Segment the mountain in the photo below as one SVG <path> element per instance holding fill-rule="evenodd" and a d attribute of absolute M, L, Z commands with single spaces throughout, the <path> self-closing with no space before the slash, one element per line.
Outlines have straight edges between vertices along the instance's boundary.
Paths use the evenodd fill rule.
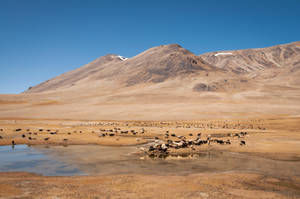
<path fill-rule="evenodd" d="M 115 84 L 121 84 L 124 86 L 132 86 L 138 84 L 150 82 L 154 83 L 158 83 L 174 77 L 207 71 L 214 71 L 221 70 L 203 61 L 201 57 L 195 55 L 189 51 L 176 44 L 169 45 L 163 45 L 152 48 L 136 56 L 129 59 L 125 59 L 117 55 L 111 54 L 101 57 L 86 65 L 77 69 L 63 74 L 57 77 L 42 83 L 25 92 L 29 93 L 58 90 L 64 88 L 70 88 L 77 84 L 90 84 L 99 80 L 115 81 Z"/>
<path fill-rule="evenodd" d="M 300 42 L 296 42 L 283 45 L 279 45 L 266 48 L 229 51 L 222 51 L 207 53 L 199 56 L 204 60 L 212 65 L 222 69 L 229 70 L 238 74 L 254 73 L 258 73 L 267 69 L 288 68 L 292 70 L 299 70 L 300 66 Z"/>
<path fill-rule="evenodd" d="M 33 87 L 23 93 L 15 95 L 0 95 L 0 118 L 29 118 L 103 120 L 184 120 L 189 119 L 241 117 L 253 117 L 259 115 L 272 115 L 276 114 L 293 115 L 300 115 L 300 42 L 292 43 L 265 48 L 229 51 L 221 51 L 203 54 L 198 56 L 177 44 L 163 45 L 151 48 L 131 58 L 126 58 L 119 55 L 111 54 L 101 57 L 84 66 L 68 72 Z"/>

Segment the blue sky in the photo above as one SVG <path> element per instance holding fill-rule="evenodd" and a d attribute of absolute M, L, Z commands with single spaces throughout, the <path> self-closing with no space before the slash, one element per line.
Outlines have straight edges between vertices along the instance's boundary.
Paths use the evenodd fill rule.
<path fill-rule="evenodd" d="M 128 57 L 133 56 L 151 47 L 163 44 L 177 43 L 197 54 L 213 51 L 264 47 L 296 41 L 300 40 L 300 0 L 205 0 L 103 0 L 0 0 L 0 93 L 20 93 L 28 88 L 67 71 L 77 68 L 99 57 L 109 53 L 119 54 Z"/>

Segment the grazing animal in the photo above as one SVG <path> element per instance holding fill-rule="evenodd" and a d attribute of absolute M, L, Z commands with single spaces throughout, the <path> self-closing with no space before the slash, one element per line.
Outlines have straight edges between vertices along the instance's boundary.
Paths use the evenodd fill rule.
<path fill-rule="evenodd" d="M 172 137 L 176 137 L 176 134 L 172 133 L 174 134 L 171 134 Z"/>
<path fill-rule="evenodd" d="M 189 136 L 193 136 L 192 132 L 191 134 L 190 132 Z"/>
<path fill-rule="evenodd" d="M 68 139 L 63 139 L 63 141 L 68 141 Z"/>
<path fill-rule="evenodd" d="M 146 151 L 144 147 L 140 147 L 139 150 L 145 152 Z"/>
<path fill-rule="evenodd" d="M 217 140 L 215 141 L 219 144 L 224 144 L 224 141 L 222 140 Z"/>
<path fill-rule="evenodd" d="M 246 145 L 246 143 L 243 139 L 240 143 L 241 147 L 243 145 Z"/>
<path fill-rule="evenodd" d="M 40 132 L 44 130 L 43 129 L 39 129 Z"/>
<path fill-rule="evenodd" d="M 27 137 L 23 134 L 22 137 L 23 138 Z"/>
<path fill-rule="evenodd" d="M 160 147 L 162 152 L 166 152 L 168 148 L 165 144 L 162 144 L 161 147 Z"/>
<path fill-rule="evenodd" d="M 156 149 L 152 146 L 150 146 L 148 150 L 150 153 L 150 151 L 154 151 Z"/>
<path fill-rule="evenodd" d="M 30 140 L 32 140 L 32 138 L 30 137 L 27 138 Z"/>
<path fill-rule="evenodd" d="M 167 140 L 168 145 L 169 144 L 172 144 L 174 142 L 171 140 Z"/>
<path fill-rule="evenodd" d="M 247 132 L 240 132 L 240 134 L 244 136 L 247 135 Z"/>
<path fill-rule="evenodd" d="M 46 141 L 50 139 L 49 137 L 48 137 L 43 139 Z"/>
<path fill-rule="evenodd" d="M 14 131 L 19 131 L 23 130 L 19 128 Z"/>
<path fill-rule="evenodd" d="M 70 131 L 69 133 L 68 131 L 68 135 L 71 135 Z"/>

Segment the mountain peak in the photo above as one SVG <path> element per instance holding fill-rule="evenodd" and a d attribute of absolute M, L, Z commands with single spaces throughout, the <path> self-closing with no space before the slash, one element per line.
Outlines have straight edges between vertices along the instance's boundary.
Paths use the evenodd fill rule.
<path fill-rule="evenodd" d="M 174 49 L 178 48 L 182 48 L 182 46 L 178 44 L 174 43 L 175 44 L 167 44 L 158 46 L 158 47 L 169 48 L 174 48 Z"/>
<path fill-rule="evenodd" d="M 129 59 L 117 54 L 108 54 L 99 58 L 88 64 L 75 70 L 68 72 L 32 88 L 27 92 L 36 92 L 51 91 L 63 89 L 73 89 L 78 88 L 75 86 L 88 87 L 98 84 L 103 86 L 107 84 L 119 86 L 121 87 L 147 83 L 158 83 L 178 78 L 189 77 L 210 77 L 208 73 L 215 72 L 224 76 L 235 73 L 236 75 L 245 74 L 259 74 L 266 69 L 288 68 L 291 71 L 298 71 L 300 67 L 299 57 L 300 51 L 299 42 L 295 42 L 290 44 L 274 46 L 268 48 L 231 51 L 221 51 L 209 53 L 198 56 L 177 44 L 160 45 L 149 49 Z"/>

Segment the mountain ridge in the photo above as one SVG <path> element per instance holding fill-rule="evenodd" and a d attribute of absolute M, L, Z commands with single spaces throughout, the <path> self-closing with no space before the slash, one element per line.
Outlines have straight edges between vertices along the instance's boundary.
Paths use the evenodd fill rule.
<path fill-rule="evenodd" d="M 295 42 L 263 48 L 247 49 L 241 50 L 223 51 L 219 51 L 207 53 L 200 55 L 199 56 L 209 63 L 217 67 L 232 71 L 236 73 L 249 73 L 258 71 L 270 68 L 278 68 L 285 67 L 285 65 L 299 67 L 300 55 L 300 41 Z M 222 54 L 219 53 L 226 53 Z"/>
<path fill-rule="evenodd" d="M 297 71 L 300 67 L 300 41 L 286 44 L 273 46 L 265 48 L 261 48 L 229 51 L 219 51 L 207 53 L 198 56 L 178 44 L 170 44 L 153 47 L 131 58 L 125 58 L 119 55 L 114 54 L 110 54 L 100 57 L 85 65 L 72 71 L 67 72 L 33 87 L 25 92 L 26 93 L 54 91 L 58 90 L 71 88 L 76 84 L 85 84 L 100 81 L 113 81 L 121 87 L 133 86 L 138 84 L 151 83 L 159 83 L 181 76 L 196 76 L 203 72 L 207 74 L 211 72 L 220 73 L 227 73 L 228 76 L 253 74 L 258 75 L 268 69 L 288 68 L 292 71 Z"/>
<path fill-rule="evenodd" d="M 219 63 L 215 65 L 204 57 L 198 56 L 176 44 L 153 47 L 133 57 L 127 59 L 114 54 L 109 54 L 99 58 L 82 67 L 75 69 L 34 87 L 25 93 L 13 95 L 0 95 L 0 118 L 20 118 L 90 120 L 194 120 L 212 118 L 248 118 L 260 116 L 285 115 L 300 115 L 300 70 L 299 42 L 258 50 L 245 50 L 238 56 L 224 65 Z M 253 70 L 238 72 L 231 70 L 237 67 L 247 67 L 249 63 Z M 228 54 L 220 54 L 216 56 L 219 61 L 222 57 L 231 56 Z M 281 66 L 271 66 L 266 58 L 270 58 L 270 62 L 275 62 Z M 250 52 L 251 59 L 246 55 Z M 258 62 L 263 66 L 256 66 Z M 216 55 L 215 51 L 210 56 Z M 240 52 L 230 51 L 239 54 Z M 261 56 L 262 52 L 266 55 Z"/>
<path fill-rule="evenodd" d="M 72 71 L 67 72 L 55 78 L 49 80 L 31 88 L 25 93 L 40 92 L 54 90 L 60 88 L 72 87 L 77 82 L 84 81 L 88 78 L 92 81 L 107 79 L 110 80 L 117 80 L 120 84 L 124 84 L 127 86 L 131 86 L 142 83 L 151 82 L 157 83 L 164 81 L 169 78 L 175 77 L 178 75 L 198 72 L 200 71 L 221 70 L 206 63 L 199 57 L 177 44 L 171 44 L 169 45 L 163 45 L 151 48 L 131 58 L 122 60 L 119 55 L 110 54 L 100 57 L 86 65 L 83 66 Z"/>

